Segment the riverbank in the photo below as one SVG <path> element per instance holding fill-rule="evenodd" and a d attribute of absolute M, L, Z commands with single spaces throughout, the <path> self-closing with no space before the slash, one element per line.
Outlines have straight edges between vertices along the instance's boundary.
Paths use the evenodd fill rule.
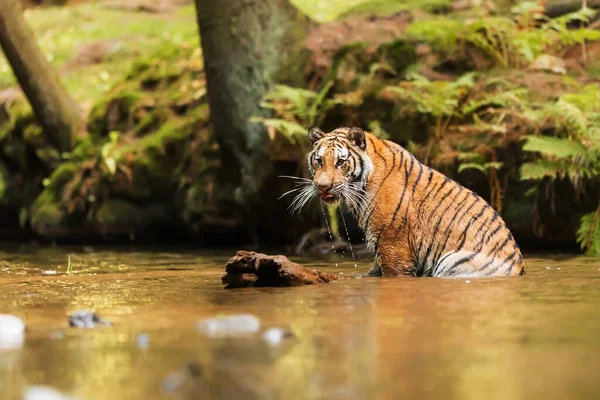
<path fill-rule="evenodd" d="M 533 248 L 578 248 L 577 238 L 595 237 L 594 213 L 598 206 L 599 124 L 600 100 L 598 94 L 600 35 L 593 11 L 583 11 L 549 20 L 529 3 L 514 8 L 478 7 L 447 1 L 398 3 L 370 1 L 339 9 L 315 9 L 313 17 L 321 19 L 304 43 L 308 61 L 300 87 L 280 86 L 264 101 L 273 111 L 273 118 L 265 121 L 272 139 L 268 149 L 276 170 L 263 194 L 264 208 L 248 210 L 238 201 L 236 175 L 221 163 L 219 148 L 211 129 L 202 59 L 192 5 L 175 5 L 163 12 L 114 10 L 101 3 L 84 3 L 66 7 L 31 9 L 28 18 L 45 52 L 61 72 L 67 88 L 88 115 L 87 135 L 78 138 L 73 152 L 59 155 L 52 147 L 30 113 L 27 103 L 13 90 L 10 70 L 0 65 L 0 86 L 4 87 L 5 111 L 0 127 L 0 219 L 3 237 L 70 243 L 188 241 L 207 246 L 221 242 L 274 244 L 292 243 L 323 222 L 318 206 L 293 219 L 286 210 L 289 200 L 279 198 L 292 184 L 276 175 L 303 175 L 303 157 L 309 146 L 304 136 L 308 125 L 317 124 L 327 131 L 341 125 L 359 125 L 401 144 L 422 160 L 478 193 L 501 213 L 520 244 Z M 350 235 L 359 243 L 361 236 L 350 221 Z M 583 215 L 591 215 L 588 225 L 580 223 Z M 298 3 L 307 12 L 314 7 Z M 335 15 L 343 20 L 326 22 Z"/>

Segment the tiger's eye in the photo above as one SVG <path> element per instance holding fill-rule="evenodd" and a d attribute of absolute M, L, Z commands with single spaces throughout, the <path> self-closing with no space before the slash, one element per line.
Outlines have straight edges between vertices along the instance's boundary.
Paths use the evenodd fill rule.
<path fill-rule="evenodd" d="M 322 159 L 320 158 L 315 158 L 315 164 L 319 167 L 323 166 L 322 165 Z"/>
<path fill-rule="evenodd" d="M 336 163 L 336 167 L 339 168 L 343 166 L 343 164 L 344 166 L 347 160 L 345 159 L 338 159 Z"/>

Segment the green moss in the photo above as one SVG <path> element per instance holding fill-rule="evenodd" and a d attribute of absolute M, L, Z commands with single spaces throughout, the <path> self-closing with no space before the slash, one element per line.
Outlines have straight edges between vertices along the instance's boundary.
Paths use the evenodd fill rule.
<path fill-rule="evenodd" d="M 94 145 L 90 137 L 86 135 L 86 137 L 78 139 L 76 143 L 75 147 L 71 154 L 71 159 L 74 161 L 83 161 L 89 159 L 97 154 L 98 152 L 97 148 Z"/>
<path fill-rule="evenodd" d="M 383 16 L 392 15 L 392 14 L 410 9 L 410 6 L 403 1 L 383 0 L 370 0 L 357 5 L 342 13 L 338 18 L 345 18 L 353 16 L 368 14 L 373 14 Z"/>
<path fill-rule="evenodd" d="M 41 147 L 35 150 L 35 153 L 38 159 L 42 160 L 46 165 L 51 166 L 55 166 L 59 164 L 61 160 L 61 154 L 55 149 L 51 147 L 47 146 L 45 147 Z"/>
<path fill-rule="evenodd" d="M 8 172 L 3 164 L 0 164 L 0 201 L 4 200 L 7 187 L 9 184 L 8 179 L 9 181 L 9 176 Z"/>
<path fill-rule="evenodd" d="M 21 135 L 20 131 L 27 127 L 36 123 L 36 121 L 31 108 L 25 100 L 21 99 L 16 99 L 9 107 L 5 108 L 6 112 L 0 126 L 0 140 L 4 139 L 8 136 L 14 136 L 14 131 L 19 131 L 19 135 Z"/>
<path fill-rule="evenodd" d="M 90 134 L 95 135 L 100 135 L 104 131 L 107 106 L 110 101 L 106 99 L 102 99 L 93 105 L 88 116 L 87 123 L 87 129 Z"/>
<path fill-rule="evenodd" d="M 23 131 L 23 139 L 27 142 L 35 144 L 44 142 L 43 133 L 43 128 L 37 124 L 29 124 Z"/>
<path fill-rule="evenodd" d="M 120 112 L 127 113 L 132 108 L 136 105 L 136 104 L 142 97 L 140 93 L 132 91 L 123 91 L 113 98 L 118 104 Z"/>
<path fill-rule="evenodd" d="M 161 84 L 165 83 L 167 86 L 178 80 L 185 71 L 182 71 L 177 65 L 177 63 L 171 62 L 158 62 L 160 63 L 155 63 L 143 73 L 132 78 L 140 82 L 140 88 L 146 90 L 154 90 Z M 165 59 L 173 60 L 173 57 L 167 56 Z"/>
<path fill-rule="evenodd" d="M 38 197 L 32 206 L 30 211 L 31 219 L 31 225 L 34 231 L 43 235 L 50 235 L 54 232 L 59 231 L 63 226 L 65 219 L 65 213 L 55 199 L 55 194 L 46 188 Z"/>
<path fill-rule="evenodd" d="M 173 119 L 162 125 L 158 131 L 141 139 L 137 146 L 145 153 L 153 153 L 164 154 L 166 146 L 178 142 L 189 133 L 189 127 L 187 121 L 180 119 Z"/>
<path fill-rule="evenodd" d="M 392 42 L 380 45 L 377 50 L 378 58 L 384 59 L 394 70 L 396 73 L 400 73 L 406 69 L 409 66 L 415 63 L 417 59 L 416 50 L 414 45 L 404 40 L 400 39 Z"/>
<path fill-rule="evenodd" d="M 128 73 L 126 77 L 126 79 L 130 80 L 135 79 L 141 74 L 147 71 L 151 68 L 153 64 L 152 63 L 149 59 L 143 59 L 139 60 L 136 60 L 133 64 Z"/>
<path fill-rule="evenodd" d="M 87 125 L 89 134 L 95 138 L 107 136 L 110 131 L 115 130 L 125 130 L 130 122 L 129 116 L 133 111 L 142 98 L 142 93 L 136 92 L 119 87 L 114 90 L 115 94 L 110 94 L 105 98 L 96 103 L 92 108 L 88 117 L 88 123 Z"/>
<path fill-rule="evenodd" d="M 407 36 L 426 43 L 431 46 L 434 50 L 448 52 L 454 51 L 458 46 L 458 41 L 464 26 L 464 22 L 457 20 L 446 18 L 439 18 L 435 19 L 431 19 L 414 21 L 411 25 L 408 26 L 405 32 Z"/>
<path fill-rule="evenodd" d="M 56 169 L 48 179 L 48 184 L 45 190 L 56 194 L 60 194 L 64 186 L 74 178 L 80 167 L 76 164 L 72 162 L 64 162 Z"/>
<path fill-rule="evenodd" d="M 146 115 L 139 121 L 134 129 L 134 134 L 137 136 L 142 136 L 152 131 L 157 129 L 171 117 L 172 115 L 167 108 L 162 107 L 157 109 L 150 112 Z"/>
<path fill-rule="evenodd" d="M 125 200 L 119 199 L 109 199 L 102 204 L 97 211 L 94 218 L 95 222 L 100 225 L 101 231 L 114 230 L 118 227 L 123 227 L 127 230 L 135 231 L 137 226 L 140 222 L 141 218 L 140 210 L 133 204 Z"/>
<path fill-rule="evenodd" d="M 427 12 L 434 13 L 445 13 L 451 11 L 452 1 L 450 0 L 369 0 L 361 3 L 349 9 L 341 14 L 338 18 L 346 18 L 351 16 L 355 16 L 367 14 L 374 14 L 380 16 L 388 16 L 403 11 L 414 9 L 420 9 Z"/>

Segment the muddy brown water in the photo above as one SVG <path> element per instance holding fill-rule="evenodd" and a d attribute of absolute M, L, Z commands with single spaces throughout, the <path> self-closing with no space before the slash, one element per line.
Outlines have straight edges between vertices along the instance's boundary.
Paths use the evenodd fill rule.
<path fill-rule="evenodd" d="M 0 312 L 21 316 L 29 327 L 23 347 L 18 350 L 0 350 L 0 399 L 21 398 L 21 390 L 31 384 L 45 384 L 82 399 L 178 399 L 182 398 L 273 399 L 600 399 L 600 259 L 562 256 L 526 257 L 527 275 L 523 277 L 478 279 L 394 278 L 355 278 L 369 269 L 369 260 L 359 260 L 357 269 L 349 259 L 291 259 L 348 278 L 334 283 L 311 287 L 223 290 L 220 280 L 225 262 L 234 252 L 162 251 L 97 251 L 61 248 L 0 251 Z M 203 318 L 236 313 L 252 313 L 261 319 L 263 327 L 282 326 L 291 328 L 296 337 L 275 348 L 256 337 L 217 339 L 205 337 L 196 330 L 196 323 Z M 165 377 L 192 360 L 201 364 L 201 382 L 168 392 L 161 385 Z M 68 327 L 68 314 L 83 307 L 93 309 L 114 326 L 85 331 Z M 139 347 L 135 339 L 142 333 L 150 337 L 148 347 Z M 73 273 L 66 275 L 67 254 L 71 255 Z"/>

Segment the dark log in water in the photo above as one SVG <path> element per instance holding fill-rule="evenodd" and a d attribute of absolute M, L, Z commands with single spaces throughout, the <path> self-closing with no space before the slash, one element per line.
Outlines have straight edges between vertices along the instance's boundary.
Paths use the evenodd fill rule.
<path fill-rule="evenodd" d="M 328 283 L 338 278 L 337 276 L 313 269 L 309 269 L 290 261 L 287 257 L 281 255 L 271 256 L 260 253 L 244 251 L 238 251 L 236 255 L 229 260 L 226 265 L 226 274 L 222 277 L 222 281 L 225 285 L 225 289 L 247 287 L 264 287 L 271 286 L 280 287 L 310 285 L 322 283 Z"/>

